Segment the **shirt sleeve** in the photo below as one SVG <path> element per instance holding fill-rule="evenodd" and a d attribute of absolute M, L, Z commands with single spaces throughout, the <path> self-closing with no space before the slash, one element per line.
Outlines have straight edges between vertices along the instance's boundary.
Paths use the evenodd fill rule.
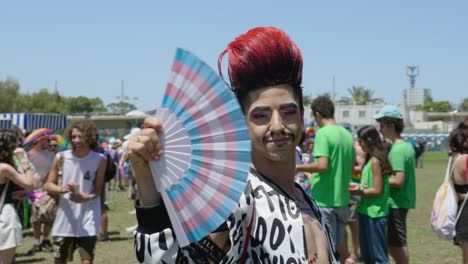
<path fill-rule="evenodd" d="M 134 248 L 138 263 L 189 263 L 199 263 L 199 258 L 194 254 L 192 244 L 181 249 L 178 243 L 170 221 L 169 216 L 163 203 L 149 207 L 141 207 L 138 200 L 135 204 L 138 226 L 134 233 L 135 243 Z M 224 258 L 222 263 L 238 263 L 242 255 L 246 238 L 248 234 L 249 227 L 252 223 L 254 208 L 254 197 L 250 192 L 246 196 L 245 191 L 241 196 L 238 205 L 226 221 L 231 247 Z"/>
<path fill-rule="evenodd" d="M 320 157 L 329 157 L 329 152 L 327 138 L 325 135 L 326 134 L 321 133 L 318 131 L 316 135 L 314 149 L 314 156 L 316 159 Z"/>
<path fill-rule="evenodd" d="M 163 203 L 157 205 L 152 207 L 140 207 L 138 200 L 135 204 L 138 227 L 134 232 L 135 244 L 135 254 L 139 263 L 175 263 L 180 250 L 171 225 L 168 214 Z"/>
<path fill-rule="evenodd" d="M 402 153 L 398 151 L 392 151 L 389 156 L 393 171 L 404 171 L 405 167 L 405 155 Z"/>

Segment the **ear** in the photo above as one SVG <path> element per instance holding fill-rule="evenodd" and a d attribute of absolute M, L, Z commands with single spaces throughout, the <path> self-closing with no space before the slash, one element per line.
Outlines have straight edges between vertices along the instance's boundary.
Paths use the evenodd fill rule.
<path fill-rule="evenodd" d="M 314 112 L 313 114 L 315 119 L 322 118 L 321 114 L 318 112 Z"/>

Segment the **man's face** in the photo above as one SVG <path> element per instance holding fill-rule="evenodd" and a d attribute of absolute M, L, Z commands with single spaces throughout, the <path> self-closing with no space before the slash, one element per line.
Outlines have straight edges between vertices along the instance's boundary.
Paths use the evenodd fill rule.
<path fill-rule="evenodd" d="M 385 138 L 389 138 L 390 134 L 390 133 L 393 129 L 393 125 L 389 123 L 382 119 L 376 121 L 379 123 L 379 130 L 383 137 Z"/>
<path fill-rule="evenodd" d="M 49 146 L 50 140 L 48 136 L 46 136 L 42 138 L 39 143 L 41 145 L 41 149 L 44 150 L 48 150 L 49 148 Z"/>
<path fill-rule="evenodd" d="M 71 142 L 75 150 L 82 150 L 87 149 L 89 148 L 89 144 L 87 142 L 86 138 L 81 132 L 81 131 L 73 127 L 71 137 Z"/>
<path fill-rule="evenodd" d="M 246 117 L 252 143 L 253 157 L 264 158 L 274 161 L 289 161 L 290 157 L 294 157 L 295 149 L 300 140 L 301 134 L 303 127 L 303 114 L 300 110 L 298 101 L 294 97 L 291 86 L 283 85 L 276 85 L 250 92 L 246 104 Z"/>

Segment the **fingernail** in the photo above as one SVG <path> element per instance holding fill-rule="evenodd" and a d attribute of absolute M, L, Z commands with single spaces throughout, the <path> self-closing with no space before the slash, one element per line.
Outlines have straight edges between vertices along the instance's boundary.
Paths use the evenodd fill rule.
<path fill-rule="evenodd" d="M 159 154 L 158 156 L 157 154 L 154 158 L 155 160 L 159 160 L 160 158 Z"/>

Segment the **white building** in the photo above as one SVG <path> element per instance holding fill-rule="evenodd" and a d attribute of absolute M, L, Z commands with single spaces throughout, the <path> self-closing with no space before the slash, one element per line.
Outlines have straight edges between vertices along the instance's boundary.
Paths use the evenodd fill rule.
<path fill-rule="evenodd" d="M 409 88 L 404 91 L 404 96 L 405 102 L 409 109 L 413 109 L 417 106 L 421 106 L 425 104 L 425 99 L 431 96 L 431 90 L 429 89 L 415 88 Z"/>
<path fill-rule="evenodd" d="M 347 123 L 351 124 L 353 132 L 359 128 L 365 125 L 375 125 L 376 123 L 373 117 L 384 105 L 379 104 L 359 105 L 347 105 L 335 104 L 335 118 L 338 123 Z"/>

